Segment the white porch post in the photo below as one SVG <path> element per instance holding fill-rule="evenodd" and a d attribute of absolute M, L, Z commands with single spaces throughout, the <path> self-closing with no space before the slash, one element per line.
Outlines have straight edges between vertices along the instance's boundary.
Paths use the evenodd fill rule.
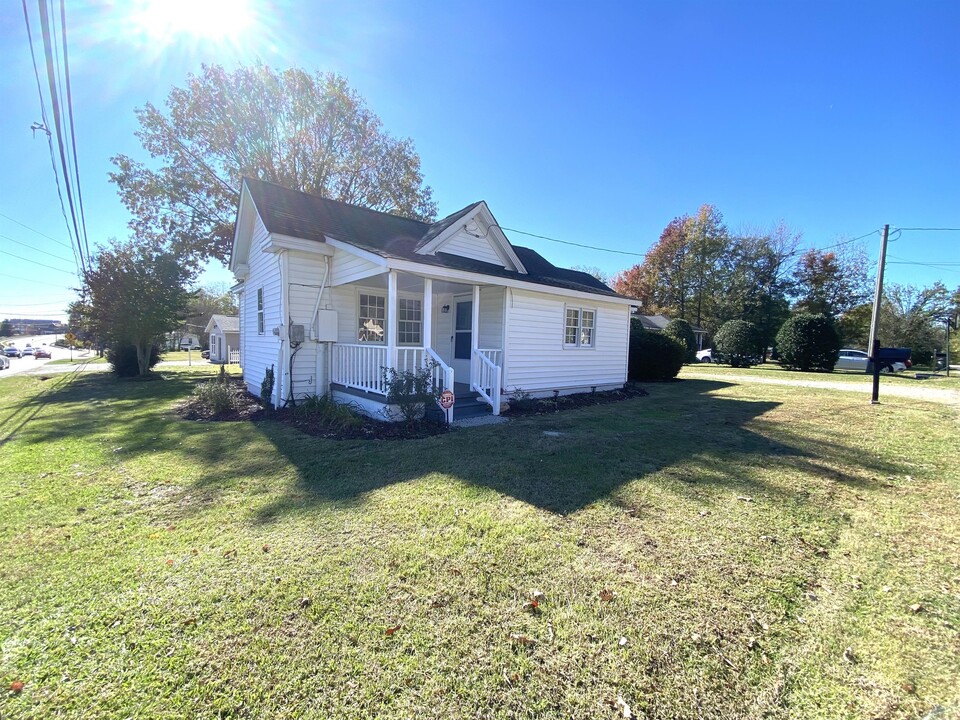
<path fill-rule="evenodd" d="M 387 344 L 387 366 L 393 368 L 397 369 L 397 343 L 398 321 L 398 282 L 397 273 L 394 269 L 388 273 Z"/>
<path fill-rule="evenodd" d="M 422 344 L 424 348 L 432 348 L 432 325 L 433 303 L 432 282 L 432 278 L 424 278 L 423 283 L 423 298 L 422 317 L 423 339 Z"/>
<path fill-rule="evenodd" d="M 471 349 L 471 358 L 470 362 L 471 372 L 470 383 L 473 384 L 478 368 L 475 357 L 479 348 L 479 329 L 480 307 L 480 289 L 479 285 L 473 285 L 472 308 Z"/>

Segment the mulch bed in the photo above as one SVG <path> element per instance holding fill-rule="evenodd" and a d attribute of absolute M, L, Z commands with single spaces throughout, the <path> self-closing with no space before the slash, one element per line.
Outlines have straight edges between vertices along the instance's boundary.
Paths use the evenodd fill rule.
<path fill-rule="evenodd" d="M 247 392 L 241 381 L 235 380 L 237 406 L 230 411 L 214 413 L 195 397 L 188 398 L 177 405 L 176 412 L 185 419 L 208 422 L 259 421 L 271 420 L 286 424 L 312 436 L 340 440 L 402 440 L 426 438 L 447 432 L 447 428 L 442 424 L 426 421 L 412 423 L 400 422 L 388 422 L 362 417 L 360 425 L 349 427 L 331 427 L 323 422 L 322 417 L 299 413 L 293 408 L 265 411 L 259 398 Z M 637 385 L 631 383 L 620 390 L 575 394 L 542 399 L 512 400 L 505 417 L 552 414 L 563 411 L 611 403 L 649 395 L 647 391 Z"/>
<path fill-rule="evenodd" d="M 629 383 L 622 389 L 616 390 L 565 395 L 560 395 L 554 398 L 546 398 L 519 400 L 509 400 L 510 408 L 505 414 L 509 417 L 528 415 L 541 415 L 622 401 L 638 397 L 643 397 L 649 394 L 645 389 L 633 383 Z"/>

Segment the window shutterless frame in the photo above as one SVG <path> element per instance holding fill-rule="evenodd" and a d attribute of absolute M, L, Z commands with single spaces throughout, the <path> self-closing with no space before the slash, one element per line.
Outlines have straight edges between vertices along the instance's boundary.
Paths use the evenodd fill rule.
<path fill-rule="evenodd" d="M 259 335 L 265 335 L 264 303 L 264 292 L 262 287 L 257 289 L 257 326 Z"/>
<path fill-rule="evenodd" d="M 596 310 L 592 308 L 586 308 L 565 306 L 564 314 L 563 348 L 595 348 L 596 316 Z"/>

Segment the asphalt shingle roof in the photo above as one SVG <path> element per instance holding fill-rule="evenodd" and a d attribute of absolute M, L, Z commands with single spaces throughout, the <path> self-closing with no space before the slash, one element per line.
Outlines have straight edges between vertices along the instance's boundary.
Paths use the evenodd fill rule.
<path fill-rule="evenodd" d="M 432 255 L 417 254 L 417 250 L 478 205 L 474 203 L 435 223 L 427 223 L 312 195 L 251 178 L 244 178 L 245 183 L 268 232 L 323 242 L 328 236 L 386 258 L 402 259 L 430 266 L 436 266 L 612 297 L 622 297 L 588 273 L 556 267 L 532 249 L 511 244 L 527 273 L 511 271 L 497 265 L 443 252 Z"/>

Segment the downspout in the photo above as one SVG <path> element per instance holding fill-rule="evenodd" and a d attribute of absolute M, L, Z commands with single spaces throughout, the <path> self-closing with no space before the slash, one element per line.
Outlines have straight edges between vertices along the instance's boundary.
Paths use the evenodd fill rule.
<path fill-rule="evenodd" d="M 278 329 L 278 336 L 279 340 L 277 366 L 274 390 L 275 394 L 274 407 L 278 409 L 282 407 L 284 394 L 286 350 L 284 333 L 285 329 L 283 321 L 287 314 L 287 294 L 285 250 L 281 250 L 278 254 L 278 267 L 280 279 L 280 316 L 281 323 Z"/>
<path fill-rule="evenodd" d="M 329 360 L 330 342 L 316 340 L 317 348 L 315 354 L 315 391 L 317 395 L 326 395 L 328 391 Z M 312 333 L 317 319 L 330 268 L 330 257 L 324 255 L 324 272 L 311 320 L 310 328 Z M 324 377 L 321 382 L 321 370 L 323 370 Z M 322 386 L 323 392 L 319 392 Z"/>

